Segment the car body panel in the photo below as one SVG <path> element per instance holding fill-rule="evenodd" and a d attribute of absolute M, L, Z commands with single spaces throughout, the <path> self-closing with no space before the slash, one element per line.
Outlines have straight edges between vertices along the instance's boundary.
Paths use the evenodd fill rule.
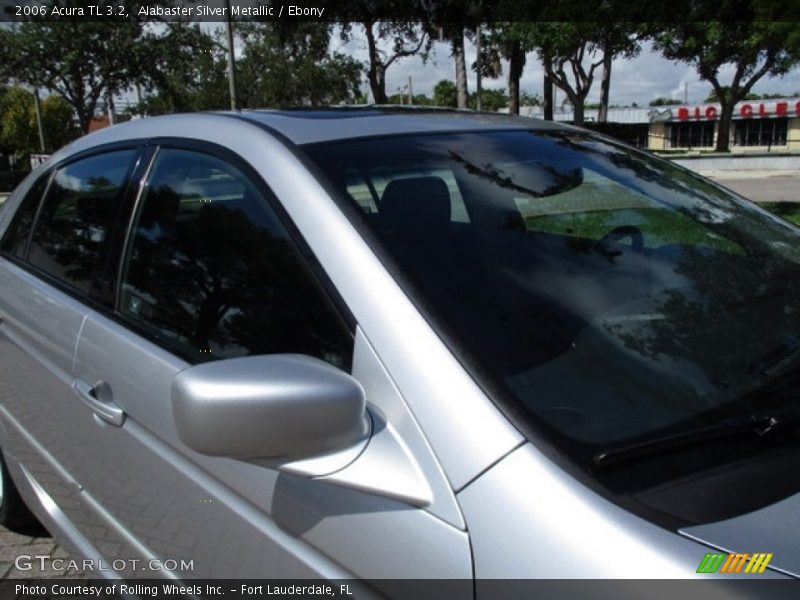
<path fill-rule="evenodd" d="M 51 161 L 63 160 L 67 156 L 100 145 L 116 143 L 131 139 L 167 138 L 200 139 L 232 149 L 258 171 L 277 196 L 383 362 L 431 443 L 454 489 L 459 489 L 520 443 L 523 437 L 492 404 L 420 313 L 330 197 L 329 193 L 307 169 L 302 161 L 279 140 L 256 124 L 228 116 L 201 114 L 142 119 L 102 130 L 78 140 L 52 157 Z M 460 431 L 482 431 L 482 444 L 463 445 Z M 423 372 L 418 369 L 419 363 L 429 366 Z"/>
<path fill-rule="evenodd" d="M 605 578 L 646 578 L 667 579 L 692 577 L 709 548 L 654 525 L 613 504 L 576 481 L 531 444 L 527 444 L 512 453 L 458 495 L 471 536 L 475 565 L 475 577 L 479 580 L 477 593 L 480 597 L 480 580 L 510 578 L 550 578 L 554 579 Z M 502 511 L 495 508 L 495 492 L 503 489 Z M 766 577 L 781 577 L 777 573 L 767 572 Z"/>
<path fill-rule="evenodd" d="M 57 152 L 12 195 L 0 217 L 1 236 L 21 198 L 38 174 L 80 153 L 131 141 L 154 146 L 192 142 L 199 153 L 204 147 L 228 149 L 263 178 L 349 313 L 354 341 L 352 375 L 364 388 L 374 434 L 363 450 L 342 453 L 348 464 L 329 471 L 330 455 L 303 461 L 236 460 L 199 454 L 182 443 L 175 426 L 171 397 L 172 380 L 191 365 L 135 332 L 107 306 L 82 304 L 6 258 L 0 259 L 0 439 L 19 489 L 38 515 L 78 553 L 87 557 L 165 558 L 193 560 L 194 569 L 162 576 L 203 577 L 487 579 L 501 578 L 692 577 L 707 549 L 762 540 L 789 552 L 795 548 L 786 537 L 732 538 L 728 527 L 757 527 L 786 518 L 797 507 L 792 499 L 731 523 L 684 529 L 684 537 L 634 515 L 583 484 L 556 461 L 556 450 L 531 444 L 474 379 L 338 205 L 332 191 L 296 145 L 348 138 L 433 132 L 511 129 L 565 130 L 563 126 L 502 116 L 456 112 L 361 109 L 317 112 L 265 111 L 170 116 L 136 120 L 98 131 Z M 122 416 L 116 426 L 102 420 L 72 389 L 82 385 L 107 392 L 99 401 L 115 404 Z M 794 563 L 775 563 L 797 574 Z"/>
<path fill-rule="evenodd" d="M 78 485 L 71 475 L 72 467 L 82 459 L 73 452 L 73 442 L 83 433 L 69 426 L 76 409 L 80 410 L 79 402 L 72 392 L 73 356 L 79 333 L 89 309 L 70 297 L 4 259 L 0 259 L 0 378 L 2 389 L 3 438 L 0 442 L 5 452 L 24 464 L 29 472 L 72 520 L 79 523 L 87 519 L 87 508 L 80 502 Z"/>
<path fill-rule="evenodd" d="M 388 578 L 412 575 L 419 578 L 457 578 L 470 576 L 471 564 L 466 534 L 426 512 L 384 496 L 280 472 L 265 465 L 198 454 L 180 443 L 171 412 L 171 381 L 187 364 L 97 313 L 88 316 L 76 356 L 76 377 L 92 383 L 103 380 L 113 392 L 113 399 L 126 413 L 125 423 L 119 428 L 100 423 L 86 414 L 84 428 L 92 432 L 85 448 L 79 449 L 85 457 L 76 475 L 85 493 L 153 556 L 194 559 L 194 569 L 211 577 L 341 577 Z M 448 560 L 430 561 L 424 553 L 412 550 L 424 544 L 435 556 L 447 556 Z M 399 552 L 406 558 L 400 563 L 390 559 Z M 388 536 L 395 542 L 387 547 L 384 536 Z"/>
<path fill-rule="evenodd" d="M 768 567 L 796 577 L 800 577 L 800 536 L 797 529 L 797 516 L 800 512 L 800 495 L 794 495 L 764 508 L 723 521 L 682 528 L 679 532 L 689 538 L 729 552 L 768 552 L 774 554 Z"/>

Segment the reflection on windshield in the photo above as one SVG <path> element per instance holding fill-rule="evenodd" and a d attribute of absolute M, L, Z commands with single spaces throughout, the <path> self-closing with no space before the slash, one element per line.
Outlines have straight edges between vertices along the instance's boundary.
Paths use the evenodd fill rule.
<path fill-rule="evenodd" d="M 757 398 L 753 393 L 793 370 L 800 338 L 797 230 L 789 225 L 676 167 L 582 133 L 502 132 L 399 137 L 305 147 L 309 155 L 360 210 L 360 219 L 375 235 L 436 320 L 480 366 L 536 422 L 578 447 L 599 448 L 679 429 L 726 414 L 754 410 L 754 403 L 780 403 L 786 397 Z M 465 210 L 467 218 L 454 218 Z"/>

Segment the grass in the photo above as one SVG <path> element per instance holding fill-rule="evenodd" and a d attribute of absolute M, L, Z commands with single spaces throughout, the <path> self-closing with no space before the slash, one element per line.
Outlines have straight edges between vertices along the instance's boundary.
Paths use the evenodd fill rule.
<path fill-rule="evenodd" d="M 654 248 L 673 243 L 713 248 L 735 254 L 741 251 L 736 244 L 713 232 L 687 217 L 674 211 L 647 207 L 616 210 L 586 211 L 581 213 L 545 215 L 525 218 L 525 222 L 528 230 L 565 236 L 571 236 L 593 240 L 599 240 L 620 225 L 632 225 L 641 231 L 645 246 Z"/>
<path fill-rule="evenodd" d="M 790 202 L 770 202 L 768 203 L 760 203 L 760 206 L 786 220 L 800 226 L 800 203 Z"/>

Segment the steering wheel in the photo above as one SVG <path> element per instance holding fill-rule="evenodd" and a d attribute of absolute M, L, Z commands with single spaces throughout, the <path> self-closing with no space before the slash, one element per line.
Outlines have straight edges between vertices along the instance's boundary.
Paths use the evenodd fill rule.
<path fill-rule="evenodd" d="M 631 238 L 631 249 L 637 252 L 643 251 L 644 245 L 644 240 L 643 235 L 640 229 L 632 225 L 624 225 L 615 228 L 603 236 L 594 246 L 594 250 L 598 252 L 610 260 L 614 259 L 622 254 L 619 242 L 624 239 Z"/>

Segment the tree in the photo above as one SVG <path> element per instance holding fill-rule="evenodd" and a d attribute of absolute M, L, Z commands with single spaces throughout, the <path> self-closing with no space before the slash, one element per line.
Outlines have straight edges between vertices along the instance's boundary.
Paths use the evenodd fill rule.
<path fill-rule="evenodd" d="M 543 103 L 543 98 L 537 94 L 532 94 L 524 90 L 520 91 L 520 102 L 521 106 L 541 106 Z"/>
<path fill-rule="evenodd" d="M 196 25 L 179 22 L 166 24 L 166 30 L 162 35 L 148 34 L 145 46 L 149 54 L 148 63 L 153 66 L 148 71 L 143 86 L 152 93 L 136 107 L 135 112 L 151 115 L 178 112 L 224 109 L 229 104 L 225 49 L 223 45 Z"/>
<path fill-rule="evenodd" d="M 715 103 L 719 102 L 719 97 L 717 94 L 716 90 L 712 89 L 703 102 L 711 103 Z M 741 100 L 757 100 L 763 98 L 760 95 L 752 93 L 747 93 Z M 730 93 L 730 86 L 722 86 L 723 94 L 727 94 Z"/>
<path fill-rule="evenodd" d="M 485 41 L 482 45 L 486 52 L 482 58 L 485 74 L 491 77 L 496 77 L 502 74 L 498 57 L 502 57 L 508 61 L 508 85 L 509 111 L 513 114 L 519 114 L 520 100 L 520 81 L 526 61 L 526 54 L 534 49 L 535 24 L 520 22 L 499 22 L 492 25 L 487 31 Z"/>
<path fill-rule="evenodd" d="M 575 125 L 582 125 L 584 120 L 584 105 L 595 76 L 596 69 L 603 64 L 603 58 L 597 59 L 595 55 L 596 43 L 592 41 L 598 24 L 591 22 L 565 22 L 542 22 L 529 25 L 529 35 L 532 42 L 536 47 L 543 62 L 546 74 L 555 85 L 564 91 L 574 110 L 573 121 Z"/>
<path fill-rule="evenodd" d="M 41 152 L 33 93 L 20 87 L 10 87 L 0 97 L 0 148 L 18 160 L 24 160 L 27 155 Z M 40 104 L 45 140 L 45 153 L 51 153 L 79 136 L 80 132 L 75 122 L 71 106 L 60 96 L 52 95 L 43 99 Z"/>
<path fill-rule="evenodd" d="M 694 66 L 699 76 L 712 84 L 720 105 L 720 111 L 716 151 L 721 152 L 729 151 L 731 121 L 735 104 L 745 98 L 755 83 L 765 76 L 780 76 L 788 72 L 800 59 L 800 30 L 795 22 L 767 20 L 770 15 L 758 11 L 755 3 L 750 0 L 727 0 L 716 4 L 714 12 L 703 6 L 694 6 L 693 13 L 680 22 L 665 24 L 662 32 L 655 37 L 655 46 L 668 59 L 684 61 Z M 733 77 L 726 86 L 721 79 L 723 68 L 728 66 L 733 68 Z M 737 20 L 728 20 L 733 15 Z"/>
<path fill-rule="evenodd" d="M 633 58 L 640 52 L 641 47 L 640 40 L 644 32 L 633 23 L 613 20 L 609 19 L 596 23 L 595 32 L 593 38 L 595 44 L 602 56 L 603 75 L 601 81 L 601 92 L 598 122 L 606 122 L 608 113 L 610 93 L 611 70 L 614 59 L 618 57 Z"/>
<path fill-rule="evenodd" d="M 240 24 L 238 29 L 245 46 L 241 58 L 237 64 L 241 106 L 255 108 L 269 106 L 315 106 L 355 102 L 360 94 L 359 85 L 364 65 L 351 57 L 337 52 L 329 53 L 329 44 L 332 31 L 332 23 L 304 21 L 285 25 L 274 22 Z"/>
<path fill-rule="evenodd" d="M 351 40 L 354 26 L 363 30 L 367 43 L 367 76 L 374 103 L 379 104 L 387 103 L 388 97 L 386 91 L 386 73 L 390 66 L 402 58 L 419 55 L 426 61 L 432 44 L 429 25 L 422 25 L 423 16 L 430 16 L 416 0 L 410 3 L 406 1 L 393 0 L 331 0 L 328 5 L 331 10 L 331 17 L 340 20 L 340 35 L 343 40 Z M 419 15 L 418 19 L 413 19 L 414 15 Z"/>
<path fill-rule="evenodd" d="M 465 47 L 465 36 L 469 39 L 474 38 L 474 26 L 483 21 L 485 9 L 481 0 L 451 0 L 432 4 L 432 11 L 430 17 L 429 36 L 438 35 L 440 40 L 449 42 L 451 47 L 451 55 L 454 61 L 457 98 L 457 107 L 461 109 L 467 108 L 469 96 L 467 81 L 467 69 Z"/>
<path fill-rule="evenodd" d="M 434 86 L 433 93 L 433 105 L 441 107 L 457 107 L 457 93 L 455 84 L 449 80 L 441 80 Z"/>
<path fill-rule="evenodd" d="M 496 112 L 501 109 L 507 108 L 509 104 L 509 98 L 502 89 L 481 89 L 481 108 L 483 111 Z M 477 93 L 472 93 L 469 99 L 469 107 L 473 109 L 477 107 Z"/>
<path fill-rule="evenodd" d="M 467 108 L 467 100 L 469 95 L 467 81 L 466 61 L 465 54 L 464 31 L 463 27 L 458 27 L 458 29 L 450 34 L 452 53 L 455 65 L 457 100 L 458 108 Z"/>
<path fill-rule="evenodd" d="M 401 22 L 397 23 L 383 22 L 375 22 L 366 12 L 360 22 L 367 39 L 369 60 L 367 68 L 367 75 L 374 102 L 379 105 L 387 102 L 386 87 L 386 71 L 396 60 L 420 54 L 426 59 L 432 43 L 429 37 L 420 26 L 412 22 Z M 391 48 L 388 52 L 380 49 L 379 44 L 381 40 L 388 40 Z"/>
<path fill-rule="evenodd" d="M 56 22 L 30 21 L 15 25 L 10 30 L 3 30 L 0 42 L 0 75 L 21 83 L 49 90 L 63 97 L 74 109 L 82 131 L 87 132 L 101 97 L 105 95 L 110 97 L 138 82 L 143 82 L 145 69 L 149 66 L 143 58 L 143 24 L 135 20 L 101 22 L 83 21 L 75 19 Z M 64 7 L 85 6 L 77 0 L 53 0 L 52 4 Z M 114 4 L 106 0 L 99 0 L 95 4 L 102 7 Z M 128 10 L 134 10 L 132 3 Z"/>
<path fill-rule="evenodd" d="M 649 102 L 649 106 L 652 107 L 667 106 L 680 105 L 682 102 L 678 99 L 663 97 L 659 97 L 654 99 Z"/>

